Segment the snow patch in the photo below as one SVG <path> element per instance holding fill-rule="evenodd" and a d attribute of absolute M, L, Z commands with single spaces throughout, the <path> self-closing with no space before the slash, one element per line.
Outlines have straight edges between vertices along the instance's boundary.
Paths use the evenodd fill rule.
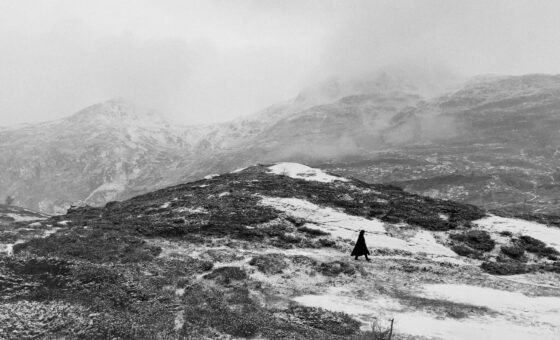
<path fill-rule="evenodd" d="M 219 176 L 219 174 L 211 174 L 206 176 L 205 175 L 204 179 L 209 180 L 211 179 Z"/>
<path fill-rule="evenodd" d="M 240 168 L 233 171 L 230 173 L 238 173 L 248 168 L 246 167 L 242 167 L 244 168 Z"/>
<path fill-rule="evenodd" d="M 46 218 L 35 216 L 25 216 L 15 213 L 7 213 L 5 215 L 11 218 L 16 222 L 22 222 L 29 221 L 42 220 Z"/>
<path fill-rule="evenodd" d="M 178 213 L 183 213 L 185 212 L 193 214 L 198 213 L 206 213 L 207 211 L 207 210 L 201 207 L 192 208 L 186 207 L 181 207 L 174 210 L 174 211 Z"/>
<path fill-rule="evenodd" d="M 422 336 L 431 339 L 462 340 L 481 339 L 539 340 L 542 339 L 557 339 L 558 335 L 556 331 L 548 329 L 540 329 L 537 327 L 529 325 L 521 325 L 517 322 L 500 319 L 488 318 L 477 318 L 462 320 L 450 319 L 452 318 L 438 319 L 433 317 L 419 312 L 414 313 L 405 313 L 395 316 L 395 322 L 394 327 L 400 333 L 410 334 L 416 336 Z"/>
<path fill-rule="evenodd" d="M 375 315 L 381 310 L 398 310 L 402 308 L 401 304 L 397 300 L 381 296 L 379 296 L 371 300 L 359 300 L 354 297 L 346 295 L 340 288 L 332 287 L 324 294 L 316 295 L 305 295 L 293 298 L 293 300 L 305 306 L 322 308 L 336 312 L 343 312 L 355 316 L 362 316 L 362 320 L 366 322 L 371 318 L 365 317 L 368 316 Z"/>
<path fill-rule="evenodd" d="M 472 316 L 461 320 L 446 318 L 420 311 L 411 312 L 396 299 L 390 297 L 377 295 L 370 299 L 365 300 L 355 296 L 351 292 L 341 288 L 331 287 L 324 294 L 316 295 L 304 295 L 292 299 L 305 306 L 320 307 L 328 310 L 347 313 L 367 324 L 371 324 L 372 319 L 380 317 L 385 318 L 394 318 L 395 322 L 394 326 L 397 333 L 436 339 L 466 340 L 471 339 L 557 339 L 560 331 L 560 297 L 529 297 L 517 292 L 511 292 L 474 286 L 447 284 L 424 285 L 424 293 L 420 296 L 458 303 L 470 304 L 487 307 L 499 313 L 496 315 Z"/>
<path fill-rule="evenodd" d="M 494 310 L 531 311 L 536 312 L 536 315 L 543 315 L 547 313 L 553 312 L 557 315 L 560 315 L 560 297 L 539 296 L 535 297 L 530 297 L 518 292 L 512 292 L 483 287 L 460 284 L 431 284 L 424 286 L 424 292 L 427 297 L 448 300 L 455 302 L 487 307 Z M 558 318 L 558 325 L 560 328 L 560 318 Z"/>
<path fill-rule="evenodd" d="M 560 252 L 560 229 L 547 226 L 536 222 L 512 218 L 506 218 L 493 215 L 489 216 L 472 222 L 480 227 L 488 231 L 492 231 L 498 233 L 504 231 L 508 231 L 514 233 L 526 235 L 544 242 L 553 247 Z"/>
<path fill-rule="evenodd" d="M 319 169 L 312 168 L 301 164 L 295 163 L 280 163 L 269 167 L 270 173 L 278 175 L 284 175 L 293 178 L 297 179 L 301 179 L 309 181 L 315 181 L 328 183 L 336 180 L 346 182 L 348 181 L 348 179 L 341 177 L 334 176 L 330 175 Z"/>
<path fill-rule="evenodd" d="M 449 220 L 449 216 L 445 214 L 440 213 L 439 216 L 440 219 L 447 221 Z"/>
<path fill-rule="evenodd" d="M 312 228 L 316 228 L 329 233 L 333 236 L 348 240 L 355 241 L 360 230 L 366 230 L 365 236 L 366 242 L 369 248 L 386 248 L 402 250 L 414 253 L 422 253 L 455 258 L 459 256 L 448 248 L 438 243 L 429 231 L 421 230 L 417 231 L 413 237 L 407 240 L 401 239 L 387 235 L 384 223 L 376 219 L 371 220 L 361 217 L 349 215 L 345 213 L 329 207 L 321 207 L 311 202 L 295 198 L 287 198 L 265 197 L 261 196 L 261 204 L 282 211 L 291 216 L 303 219 L 308 222 L 308 227 Z"/>
<path fill-rule="evenodd" d="M 44 238 L 45 238 L 55 233 L 62 228 L 55 227 L 55 228 L 50 229 L 45 231 L 43 237 Z"/>
<path fill-rule="evenodd" d="M 182 310 L 178 312 L 174 320 L 174 330 L 177 331 L 181 330 L 184 324 L 184 311 Z"/>
<path fill-rule="evenodd" d="M 169 207 L 171 203 L 172 202 L 167 202 L 163 204 L 160 206 L 160 209 L 165 209 Z"/>

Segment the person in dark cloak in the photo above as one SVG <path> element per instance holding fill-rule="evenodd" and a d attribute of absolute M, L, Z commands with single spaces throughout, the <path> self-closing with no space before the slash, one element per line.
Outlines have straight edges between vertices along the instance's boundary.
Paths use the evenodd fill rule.
<path fill-rule="evenodd" d="M 355 246 L 351 254 L 351 256 L 355 256 L 355 260 L 358 260 L 359 255 L 360 256 L 365 255 L 366 260 L 369 261 L 368 255 L 370 255 L 370 253 L 365 242 L 364 233 L 366 232 L 363 230 L 361 230 Z"/>

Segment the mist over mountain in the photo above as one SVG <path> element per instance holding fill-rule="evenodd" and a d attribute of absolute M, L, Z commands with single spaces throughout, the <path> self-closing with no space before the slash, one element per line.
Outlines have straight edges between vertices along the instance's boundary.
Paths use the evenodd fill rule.
<path fill-rule="evenodd" d="M 304 90 L 292 100 L 269 107 L 257 113 L 239 118 L 227 123 L 183 126 L 171 123 L 155 111 L 143 109 L 122 99 L 115 99 L 91 106 L 69 117 L 50 122 L 0 129 L 0 169 L 4 175 L 0 180 L 0 196 L 15 196 L 18 204 L 48 213 L 64 211 L 73 204 L 99 205 L 169 185 L 257 163 L 294 160 L 314 164 L 327 164 L 369 181 L 398 183 L 413 191 L 498 208 L 523 205 L 525 211 L 534 211 L 538 201 L 539 211 L 556 211 L 557 148 L 560 142 L 557 132 L 560 124 L 556 116 L 559 108 L 560 77 L 549 75 L 475 77 L 458 85 L 456 76 L 406 77 L 401 73 L 380 72 L 367 79 L 331 79 Z M 430 179 L 448 175 L 463 176 L 459 184 L 436 183 Z M 388 157 L 397 159 L 396 163 L 376 161 Z M 369 161 L 375 169 L 366 170 Z M 356 163 L 339 164 L 350 160 Z"/>
<path fill-rule="evenodd" d="M 528 340 L 560 339 L 560 37 L 560 1 L 494 0 L 351 0 L 189 0 L 48 0 L 0 1 L 0 340 L 62 339 L 134 339 L 449 340 L 497 339 Z"/>

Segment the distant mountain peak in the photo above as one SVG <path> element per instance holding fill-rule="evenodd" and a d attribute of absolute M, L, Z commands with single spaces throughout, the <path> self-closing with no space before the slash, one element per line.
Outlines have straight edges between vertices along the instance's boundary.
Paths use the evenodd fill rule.
<path fill-rule="evenodd" d="M 94 121 L 100 123 L 136 125 L 156 125 L 167 124 L 167 121 L 163 115 L 152 109 L 147 109 L 139 106 L 123 98 L 117 97 L 101 103 L 95 104 L 84 109 L 71 116 L 69 120 L 73 122 L 83 123 L 87 121 Z"/>

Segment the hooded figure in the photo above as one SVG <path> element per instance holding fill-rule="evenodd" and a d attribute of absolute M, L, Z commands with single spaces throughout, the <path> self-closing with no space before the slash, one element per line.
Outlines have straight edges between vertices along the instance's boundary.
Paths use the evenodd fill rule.
<path fill-rule="evenodd" d="M 370 254 L 370 253 L 365 242 L 364 233 L 366 232 L 363 230 L 361 230 L 355 246 L 351 254 L 351 256 L 355 256 L 355 259 L 358 260 L 358 256 L 365 255 L 366 260 L 369 261 L 368 255 Z"/>

